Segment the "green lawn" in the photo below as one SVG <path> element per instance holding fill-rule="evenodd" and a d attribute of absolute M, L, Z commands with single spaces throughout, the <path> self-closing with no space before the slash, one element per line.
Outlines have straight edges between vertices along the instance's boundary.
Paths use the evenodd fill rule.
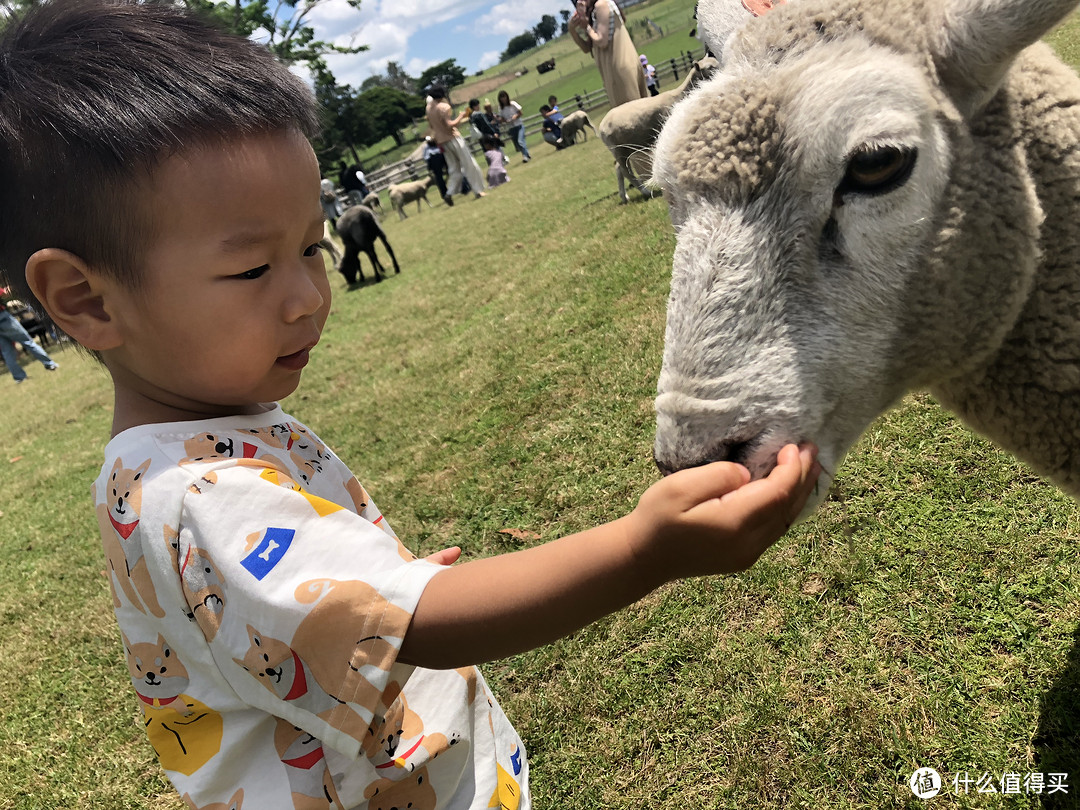
<path fill-rule="evenodd" d="M 916 766 L 931 766 L 947 774 L 1071 772 L 1071 798 L 1080 794 L 1080 556 L 1080 508 L 1011 458 L 967 431 L 926 396 L 918 394 L 875 423 L 841 468 L 832 494 L 818 515 L 795 529 L 746 574 L 675 584 L 559 643 L 484 668 L 530 751 L 535 807 L 563 810 L 725 808 L 922 808 L 905 784 Z M 512 182 L 481 199 L 383 219 L 403 273 L 350 292 L 334 275 L 335 304 L 322 343 L 286 409 L 312 426 L 352 466 L 408 545 L 421 555 L 455 542 L 472 558 L 519 547 L 506 528 L 523 529 L 545 540 L 623 515 L 657 474 L 651 462 L 653 406 L 674 238 L 663 200 L 618 206 L 610 157 L 596 138 L 560 153 L 538 144 L 533 163 L 511 165 Z M 180 810 L 142 733 L 111 607 L 89 495 L 111 419 L 108 380 L 93 363 L 70 348 L 55 352 L 62 368 L 51 375 L 35 364 L 23 386 L 0 379 L 7 423 L 0 514 L 0 810 Z M 931 808 L 1034 808 L 1036 797 L 977 795 L 937 797 Z"/>

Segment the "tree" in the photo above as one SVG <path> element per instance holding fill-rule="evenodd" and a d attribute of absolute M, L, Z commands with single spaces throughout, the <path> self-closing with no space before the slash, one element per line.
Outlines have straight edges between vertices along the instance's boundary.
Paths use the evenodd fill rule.
<path fill-rule="evenodd" d="M 331 175 L 340 159 L 350 163 L 359 162 L 358 147 L 376 141 L 369 121 L 362 117 L 356 103 L 356 96 L 348 86 L 338 85 L 329 70 L 321 70 L 316 73 L 314 85 L 316 98 L 319 106 L 322 126 L 319 136 L 314 139 L 313 145 L 324 175 Z"/>
<path fill-rule="evenodd" d="M 542 16 L 541 21 L 531 30 L 538 41 L 541 40 L 547 42 L 554 38 L 556 34 L 558 24 L 556 18 L 548 13 Z"/>
<path fill-rule="evenodd" d="M 386 87 L 408 93 L 415 93 L 417 89 L 417 80 L 412 77 L 397 63 L 389 60 L 385 74 L 376 74 L 364 80 L 360 87 L 361 92 L 377 87 Z"/>
<path fill-rule="evenodd" d="M 532 31 L 527 31 L 512 38 L 509 42 L 506 49 L 500 56 L 500 61 L 505 61 L 515 56 L 525 52 L 537 46 L 537 35 Z"/>
<path fill-rule="evenodd" d="M 562 19 L 560 26 L 560 35 L 567 35 L 569 28 L 569 20 L 574 12 L 564 9 L 559 12 Z"/>
<path fill-rule="evenodd" d="M 466 78 L 466 69 L 456 63 L 456 59 L 448 59 L 423 71 L 416 81 L 417 87 L 422 91 L 439 84 L 448 90 L 452 87 L 463 84 Z"/>
<path fill-rule="evenodd" d="M 411 123 L 425 113 L 425 101 L 418 96 L 388 87 L 376 87 L 361 93 L 356 99 L 356 109 L 358 117 L 366 123 L 373 138 L 370 143 L 390 135 L 399 146 L 405 141 L 398 130 Z"/>
<path fill-rule="evenodd" d="M 245 37 L 261 32 L 259 38 L 279 60 L 288 65 L 306 65 L 314 76 L 327 69 L 323 57 L 329 53 L 355 54 L 367 50 L 367 45 L 342 46 L 316 39 L 314 28 L 307 24 L 313 9 L 331 0 L 234 0 L 230 3 L 207 0 L 182 0 L 185 6 L 210 18 L 227 30 Z M 345 0 L 353 10 L 359 10 L 361 0 Z"/>

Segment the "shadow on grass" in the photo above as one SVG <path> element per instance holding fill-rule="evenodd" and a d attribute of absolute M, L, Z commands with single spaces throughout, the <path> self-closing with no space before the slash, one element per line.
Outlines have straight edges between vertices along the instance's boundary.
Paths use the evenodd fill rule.
<path fill-rule="evenodd" d="M 1068 794 L 1060 791 L 1043 796 L 1043 806 L 1053 808 L 1065 808 L 1080 807 L 1080 628 L 1074 634 L 1066 664 L 1057 679 L 1043 696 L 1041 702 L 1039 723 L 1033 742 L 1037 752 L 1037 759 L 1041 773 L 1067 773 Z"/>

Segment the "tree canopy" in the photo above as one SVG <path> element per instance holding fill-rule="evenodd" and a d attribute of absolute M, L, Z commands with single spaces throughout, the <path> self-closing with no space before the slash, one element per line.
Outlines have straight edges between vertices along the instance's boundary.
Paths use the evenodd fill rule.
<path fill-rule="evenodd" d="M 228 3 L 211 0 L 183 0 L 184 5 L 215 20 L 225 29 L 242 36 L 255 38 L 262 42 L 286 65 L 306 65 L 313 75 L 326 70 L 324 55 L 331 53 L 355 54 L 368 50 L 366 45 L 343 46 L 317 39 L 314 28 L 308 23 L 313 10 L 331 0 L 238 0 Z M 345 0 L 349 7 L 359 12 L 361 0 Z"/>
<path fill-rule="evenodd" d="M 466 69 L 458 64 L 455 59 L 451 58 L 428 68 L 420 74 L 416 81 L 417 87 L 422 91 L 436 85 L 440 85 L 448 89 L 463 84 L 466 78 Z"/>
<path fill-rule="evenodd" d="M 542 40 L 545 42 L 552 40 L 556 36 L 558 28 L 558 23 L 555 17 L 546 13 L 532 30 L 532 32 L 538 41 Z"/>
<path fill-rule="evenodd" d="M 413 93 L 417 91 L 417 80 L 409 75 L 397 62 L 388 61 L 385 74 L 376 74 L 364 80 L 360 87 L 361 92 L 377 87 L 387 87 L 407 93 Z"/>
<path fill-rule="evenodd" d="M 500 61 L 505 61 L 529 50 L 537 46 L 537 35 L 532 31 L 527 31 L 512 38 L 509 42 L 506 49 L 500 56 Z"/>

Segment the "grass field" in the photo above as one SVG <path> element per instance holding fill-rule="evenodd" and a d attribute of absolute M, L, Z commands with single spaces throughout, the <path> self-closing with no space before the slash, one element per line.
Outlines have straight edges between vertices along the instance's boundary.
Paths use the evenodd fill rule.
<path fill-rule="evenodd" d="M 484 668 L 530 752 L 535 807 L 562 810 L 724 808 L 922 808 L 905 783 L 916 766 L 932 766 L 947 775 L 1070 772 L 1070 793 L 1046 800 L 1046 807 L 1076 806 L 1080 790 L 1080 508 L 1009 457 L 966 430 L 925 395 L 915 395 L 875 423 L 842 466 L 829 501 L 744 575 L 678 583 L 559 643 Z M 597 140 L 560 152 L 538 146 L 534 162 L 509 167 L 513 181 L 481 199 L 384 220 L 403 273 L 351 291 L 334 275 L 335 302 L 324 338 L 287 410 L 311 425 L 352 466 L 410 547 L 421 554 L 457 542 L 471 558 L 519 547 L 507 527 L 548 539 L 623 515 L 657 474 L 651 462 L 652 400 L 659 366 L 673 237 L 663 200 L 617 206 L 610 159 Z M 70 348 L 54 352 L 62 367 L 50 375 L 35 364 L 21 387 L 0 379 L 7 429 L 0 484 L 0 810 L 180 810 L 142 732 L 115 625 L 88 493 L 112 418 L 108 380 L 99 368 Z M 1037 808 L 1036 795 L 980 795 L 973 780 L 968 796 L 938 795 L 931 808 Z"/>

